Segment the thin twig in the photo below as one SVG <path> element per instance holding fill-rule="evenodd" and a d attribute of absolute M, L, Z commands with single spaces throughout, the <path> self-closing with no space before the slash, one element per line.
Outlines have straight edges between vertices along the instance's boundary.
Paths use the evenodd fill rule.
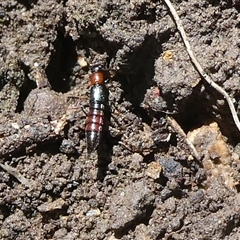
<path fill-rule="evenodd" d="M 192 62 L 196 68 L 199 73 L 206 82 L 215 89 L 221 94 L 223 95 L 226 100 L 228 104 L 234 121 L 239 131 L 240 131 L 240 122 L 235 109 L 233 102 L 227 92 L 212 80 L 210 76 L 205 72 L 200 64 L 196 58 L 193 52 L 189 42 L 182 24 L 180 19 L 177 13 L 172 4 L 169 0 L 164 0 L 170 11 L 174 19 L 178 29 L 181 35 L 187 51 L 190 57 Z"/>
<path fill-rule="evenodd" d="M 170 117 L 167 117 L 167 120 L 168 122 L 178 134 L 182 137 L 183 137 L 184 141 L 185 141 L 194 157 L 199 161 L 201 160 L 201 158 L 193 144 L 189 141 L 185 133 L 181 127 L 177 122 L 176 120 Z"/>

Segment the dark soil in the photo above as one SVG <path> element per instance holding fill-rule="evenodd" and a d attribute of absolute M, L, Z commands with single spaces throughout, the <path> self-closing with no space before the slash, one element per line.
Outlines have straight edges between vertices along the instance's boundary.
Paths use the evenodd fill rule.
<path fill-rule="evenodd" d="M 169 239 L 239 239 L 240 233 L 240 144 L 240 134 L 235 126 L 227 105 L 222 96 L 204 82 L 191 63 L 182 40 L 171 15 L 163 1 L 136 0 L 128 1 L 103 0 L 99 1 L 67 0 L 63 1 L 43 0 L 6 0 L 0 2 L 0 152 L 1 159 L 0 184 L 0 239 L 24 240 L 29 239 L 102 239 L 106 240 L 127 239 L 146 240 Z M 234 98 L 235 107 L 240 111 L 240 55 L 240 5 L 240 1 L 182 1 L 174 0 L 173 4 L 181 19 L 197 58 L 207 73 Z M 88 157 L 84 131 L 89 98 L 89 78 L 92 66 L 100 64 L 111 72 L 111 79 L 106 84 L 109 93 L 107 106 L 105 126 L 98 149 Z M 169 119 L 174 119 L 188 136 L 181 135 Z M 198 161 L 188 142 L 192 144 L 200 157 Z"/>

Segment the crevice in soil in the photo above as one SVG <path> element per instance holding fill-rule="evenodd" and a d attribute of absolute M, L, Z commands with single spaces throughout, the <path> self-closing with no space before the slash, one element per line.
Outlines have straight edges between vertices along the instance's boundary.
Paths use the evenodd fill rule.
<path fill-rule="evenodd" d="M 73 41 L 71 37 L 65 37 L 63 33 L 59 31 L 58 36 L 54 44 L 55 50 L 51 57 L 50 62 L 46 69 L 46 73 L 48 78 L 48 80 L 53 90 L 57 92 L 66 92 L 70 89 L 71 81 L 72 70 L 77 60 L 76 45 L 74 41 Z"/>
<path fill-rule="evenodd" d="M 18 100 L 18 104 L 16 110 L 17 113 L 21 113 L 24 109 L 24 103 L 29 94 L 33 89 L 37 87 L 36 82 L 32 81 L 28 76 L 29 72 L 30 72 L 30 68 L 27 66 L 22 62 L 21 63 L 21 68 L 24 72 L 25 77 L 25 81 L 24 81 L 22 86 L 21 87 L 19 96 Z"/>
<path fill-rule="evenodd" d="M 31 10 L 29 9 L 33 8 L 33 6 L 37 4 L 38 0 L 18 0 L 19 3 L 26 7 L 27 10 Z"/>

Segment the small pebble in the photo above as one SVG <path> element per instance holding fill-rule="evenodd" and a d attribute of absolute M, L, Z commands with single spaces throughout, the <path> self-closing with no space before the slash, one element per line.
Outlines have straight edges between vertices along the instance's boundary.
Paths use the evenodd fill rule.
<path fill-rule="evenodd" d="M 101 212 L 100 211 L 98 208 L 93 208 L 95 209 L 90 209 L 86 214 L 87 217 L 90 217 L 99 216 Z"/>
<path fill-rule="evenodd" d="M 60 198 L 52 202 L 50 202 L 44 203 L 37 207 L 38 211 L 41 212 L 48 212 L 58 209 L 63 209 L 61 208 L 65 205 L 65 201 L 61 198 Z"/>
<path fill-rule="evenodd" d="M 149 163 L 147 168 L 146 170 L 146 174 L 147 176 L 152 178 L 154 179 L 158 179 L 160 176 L 161 170 L 162 172 L 162 167 L 159 163 L 155 162 L 150 162 L 152 163 Z"/>

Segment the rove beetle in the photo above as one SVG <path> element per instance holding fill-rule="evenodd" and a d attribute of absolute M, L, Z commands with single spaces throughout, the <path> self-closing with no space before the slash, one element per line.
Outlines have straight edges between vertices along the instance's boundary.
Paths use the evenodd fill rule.
<path fill-rule="evenodd" d="M 109 72 L 104 70 L 102 70 L 100 66 L 95 66 L 92 73 L 90 77 L 90 84 L 91 86 L 90 91 L 89 112 L 87 118 L 85 131 L 87 146 L 87 150 L 89 155 L 98 147 L 102 133 L 103 126 L 104 122 L 104 116 L 107 98 L 107 93 L 105 83 L 106 81 L 109 77 Z"/>

